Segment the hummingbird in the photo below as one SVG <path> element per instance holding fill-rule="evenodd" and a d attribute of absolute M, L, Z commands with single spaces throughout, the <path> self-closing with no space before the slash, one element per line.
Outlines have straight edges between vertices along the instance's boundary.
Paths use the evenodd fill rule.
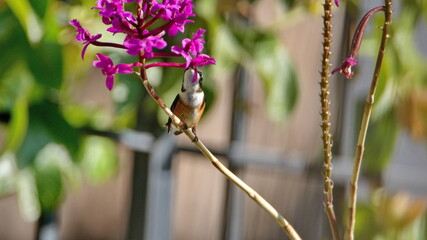
<path fill-rule="evenodd" d="M 194 133 L 195 137 L 192 141 L 197 143 L 198 139 L 196 132 L 196 128 L 201 117 L 204 111 L 206 104 L 205 95 L 203 91 L 203 76 L 201 71 L 198 71 L 192 68 L 190 68 L 185 70 L 180 93 L 178 93 L 171 106 L 171 111 L 183 122 L 186 127 L 191 128 L 192 132 Z M 165 125 L 167 128 L 169 134 L 172 126 L 172 121 L 170 117 Z M 173 133 L 177 135 L 182 134 L 182 130 L 178 130 Z"/>

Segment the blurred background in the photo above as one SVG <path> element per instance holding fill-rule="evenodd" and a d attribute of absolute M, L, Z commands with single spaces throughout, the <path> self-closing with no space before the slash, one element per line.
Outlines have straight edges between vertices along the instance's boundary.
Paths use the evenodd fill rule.
<path fill-rule="evenodd" d="M 110 92 L 105 88 L 104 77 L 90 64 L 98 51 L 106 54 L 118 62 L 131 61 L 123 52 L 89 46 L 84 62 L 80 57 L 82 45 L 74 40 L 74 28 L 66 23 L 75 17 L 92 33 L 103 33 L 103 41 L 119 41 L 106 31 L 93 7 L 95 0 L 0 0 L 0 239 L 287 239 L 276 222 L 238 189 L 227 181 L 194 147 L 185 136 L 168 136 L 162 125 L 168 120 L 147 94 L 136 76 L 126 75 L 116 76 L 115 88 Z M 208 109 L 198 128 L 198 136 L 227 166 L 275 206 L 291 223 L 304 239 L 330 239 L 328 223 L 324 213 L 321 171 L 322 147 L 320 136 L 319 72 L 322 36 L 321 0 L 195 0 L 196 23 L 186 25 L 187 35 L 182 34 L 170 41 L 178 43 L 200 27 L 207 29 L 206 52 L 217 59 L 217 65 L 203 68 Z M 372 117 L 368 132 L 359 193 L 356 227 L 356 239 L 427 239 L 427 220 L 425 210 L 427 191 L 427 51 L 427 3 L 422 0 L 395 0 L 392 31 L 381 73 Z M 342 225 L 354 150 L 363 106 L 369 87 L 380 39 L 383 16 L 378 13 L 370 23 L 364 39 L 354 80 L 345 80 L 340 76 L 332 76 L 331 85 L 335 210 Z M 337 66 L 346 56 L 351 38 L 361 16 L 374 6 L 382 5 L 383 1 L 341 0 L 341 8 L 334 8 L 332 68 Z M 150 69 L 148 78 L 166 103 L 171 103 L 180 88 L 183 71 L 179 69 Z"/>

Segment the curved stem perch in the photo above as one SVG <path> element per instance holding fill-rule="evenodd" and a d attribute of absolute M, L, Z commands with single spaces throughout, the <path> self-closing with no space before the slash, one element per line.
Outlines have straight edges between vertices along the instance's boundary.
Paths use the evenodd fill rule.
<path fill-rule="evenodd" d="M 211 163 L 224 175 L 241 189 L 262 208 L 270 215 L 271 215 L 282 228 L 286 233 L 290 239 L 295 240 L 300 240 L 300 237 L 293 227 L 289 223 L 275 208 L 253 189 L 243 181 L 234 174 L 217 159 L 202 142 L 199 138 L 199 141 L 193 143 L 196 145 L 196 146 Z M 156 93 L 153 88 L 148 81 L 145 70 L 144 65 L 141 68 L 140 76 L 143 83 L 147 91 L 158 104 L 167 116 L 171 118 L 174 125 L 178 127 L 188 136 L 190 140 L 193 140 L 195 136 L 190 129 L 185 129 L 184 125 L 180 119 L 173 114 L 171 110 L 167 107 L 163 101 Z"/>

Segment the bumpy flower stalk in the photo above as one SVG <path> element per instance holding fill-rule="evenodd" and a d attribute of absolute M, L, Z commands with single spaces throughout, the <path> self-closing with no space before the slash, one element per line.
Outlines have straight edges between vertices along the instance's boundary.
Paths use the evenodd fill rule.
<path fill-rule="evenodd" d="M 331 23 L 332 17 L 332 0 L 325 0 L 324 6 L 323 25 L 323 44 L 322 63 L 320 87 L 321 113 L 322 122 L 321 125 L 322 130 L 323 150 L 324 154 L 323 173 L 322 172 L 324 183 L 324 206 L 330 225 L 333 237 L 334 240 L 340 239 L 337 222 L 333 206 L 333 182 L 331 178 L 332 168 L 332 139 L 330 131 L 330 112 L 329 105 L 330 107 L 329 93 L 330 59 L 331 55 L 332 33 L 331 34 L 332 27 Z"/>
<path fill-rule="evenodd" d="M 366 100 L 364 111 L 357 144 L 356 147 L 353 170 L 349 188 L 350 187 L 348 205 L 348 218 L 346 224 L 344 239 L 346 240 L 350 240 L 354 239 L 354 233 L 356 209 L 358 182 L 361 166 L 364 150 L 365 139 L 374 101 L 374 97 L 377 85 L 386 46 L 387 40 L 389 37 L 389 27 L 391 23 L 392 7 L 392 0 L 385 0 L 385 5 L 384 9 L 385 15 L 385 20 L 382 29 L 383 30 L 381 42 L 378 53 L 374 72 L 369 93 Z"/>

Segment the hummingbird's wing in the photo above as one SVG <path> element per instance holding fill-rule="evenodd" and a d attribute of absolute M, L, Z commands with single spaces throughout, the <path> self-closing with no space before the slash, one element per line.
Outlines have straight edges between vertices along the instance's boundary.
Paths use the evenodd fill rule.
<path fill-rule="evenodd" d="M 179 99 L 179 95 L 178 93 L 174 100 L 170 108 L 172 112 L 173 112 L 175 108 L 177 103 L 178 103 Z M 170 133 L 171 128 L 172 120 L 170 117 L 165 125 L 168 129 L 168 133 Z"/>

